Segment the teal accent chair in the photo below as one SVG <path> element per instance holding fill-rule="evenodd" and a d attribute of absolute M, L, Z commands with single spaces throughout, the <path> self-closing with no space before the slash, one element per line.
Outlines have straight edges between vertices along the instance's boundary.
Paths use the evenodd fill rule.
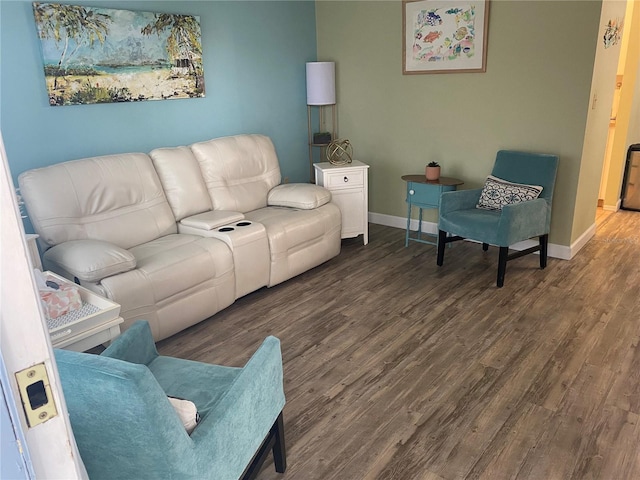
<path fill-rule="evenodd" d="M 482 243 L 483 250 L 487 252 L 489 244 L 499 246 L 497 286 L 503 287 L 507 261 L 535 252 L 540 252 L 540 268 L 544 269 L 547 264 L 548 235 L 550 227 L 553 194 L 558 164 L 558 156 L 552 155 L 500 150 L 497 155 L 491 175 L 510 182 L 542 186 L 543 190 L 537 199 L 505 206 L 500 210 L 488 210 L 476 208 L 482 189 L 466 190 L 442 193 L 439 213 L 437 265 L 442 267 L 446 243 L 464 239 L 471 239 Z M 539 245 L 509 254 L 509 245 L 538 236 Z"/>
<path fill-rule="evenodd" d="M 55 356 L 74 434 L 82 458 L 91 480 L 108 479 L 201 479 L 234 480 L 241 478 L 255 478 L 264 460 L 273 451 L 276 472 L 285 472 L 286 464 L 282 410 L 285 404 L 282 363 L 279 339 L 269 336 L 243 368 L 227 367 L 158 355 L 147 321 L 137 321 L 108 347 L 100 356 L 56 349 Z M 190 436 L 166 396 L 190 400 L 195 403 L 201 419 Z"/>

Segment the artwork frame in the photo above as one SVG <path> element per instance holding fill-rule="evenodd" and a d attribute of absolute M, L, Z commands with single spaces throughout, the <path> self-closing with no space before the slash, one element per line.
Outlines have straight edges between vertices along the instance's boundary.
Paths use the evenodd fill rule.
<path fill-rule="evenodd" d="M 403 0 L 402 5 L 403 31 L 403 56 L 402 61 L 403 75 L 420 74 L 464 73 L 482 73 L 486 71 L 487 46 L 488 40 L 489 0 Z"/>
<path fill-rule="evenodd" d="M 205 96 L 204 74 L 200 20 L 198 16 L 39 2 L 33 2 L 33 13 L 42 53 L 46 89 L 51 106 L 115 103 L 188 98 L 200 98 Z"/>

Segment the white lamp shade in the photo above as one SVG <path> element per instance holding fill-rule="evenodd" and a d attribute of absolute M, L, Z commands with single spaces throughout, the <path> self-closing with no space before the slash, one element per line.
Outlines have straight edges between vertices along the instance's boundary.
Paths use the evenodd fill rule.
<path fill-rule="evenodd" d="M 331 105 L 336 103 L 335 84 L 335 62 L 308 62 L 306 65 L 307 104 L 308 105 Z"/>

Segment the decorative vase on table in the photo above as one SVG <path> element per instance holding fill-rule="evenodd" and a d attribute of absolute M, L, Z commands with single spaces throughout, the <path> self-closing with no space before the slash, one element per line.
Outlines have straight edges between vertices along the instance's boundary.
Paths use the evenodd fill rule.
<path fill-rule="evenodd" d="M 425 176 L 428 181 L 437 181 L 440 177 L 440 169 L 441 169 L 440 165 L 436 162 L 430 162 L 425 168 Z"/>

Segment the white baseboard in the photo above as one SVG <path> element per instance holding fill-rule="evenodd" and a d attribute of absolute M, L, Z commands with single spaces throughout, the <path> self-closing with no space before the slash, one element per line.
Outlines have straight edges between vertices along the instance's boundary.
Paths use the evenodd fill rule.
<path fill-rule="evenodd" d="M 586 231 L 570 246 L 548 243 L 548 256 L 555 258 L 569 260 L 594 236 L 595 232 L 595 223 Z M 371 212 L 368 212 L 368 218 L 369 222 L 376 224 L 398 228 L 406 230 L 407 221 L 405 217 L 401 217 Z M 537 245 L 538 242 L 534 240 L 526 240 L 510 246 L 511 249 L 519 251 Z M 437 234 L 438 230 L 436 223 L 432 222 L 422 221 L 422 231 L 426 233 Z M 417 230 L 418 226 L 418 220 L 411 219 L 410 226 L 411 230 Z"/>
<path fill-rule="evenodd" d="M 381 225 L 399 228 L 406 230 L 407 221 L 406 217 L 401 217 L 377 213 L 369 212 L 368 217 L 369 222 Z M 437 234 L 438 231 L 436 223 L 432 222 L 422 221 L 422 231 L 426 233 Z M 418 229 L 418 219 L 411 219 L 410 227 L 413 231 Z"/>
<path fill-rule="evenodd" d="M 620 210 L 621 203 L 621 199 L 618 199 L 618 200 L 615 205 L 603 205 L 603 207 L 602 207 L 604 211 L 609 211 L 616 212 Z"/>
<path fill-rule="evenodd" d="M 570 255 L 568 259 L 572 258 L 577 254 L 579 250 L 583 248 L 590 239 L 595 235 L 596 231 L 596 225 L 594 222 L 576 241 L 572 243 L 569 251 Z"/>

